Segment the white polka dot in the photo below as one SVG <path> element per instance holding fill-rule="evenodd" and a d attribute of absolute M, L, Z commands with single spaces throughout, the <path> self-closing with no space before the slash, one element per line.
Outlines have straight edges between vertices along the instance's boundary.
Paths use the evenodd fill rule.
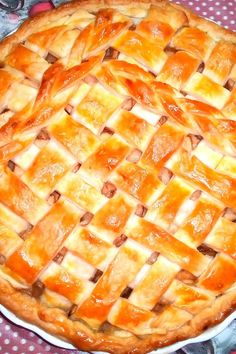
<path fill-rule="evenodd" d="M 18 337 L 18 333 L 16 332 L 14 332 L 13 335 L 16 339 Z"/>
<path fill-rule="evenodd" d="M 216 2 L 215 5 L 218 6 L 221 4 L 218 2 Z"/>
<path fill-rule="evenodd" d="M 30 346 L 29 347 L 29 351 L 34 351 L 35 347 L 32 345 Z"/>
<path fill-rule="evenodd" d="M 52 348 L 48 345 L 46 345 L 45 350 L 48 351 Z"/>
<path fill-rule="evenodd" d="M 213 7 L 209 7 L 209 10 L 212 11 L 215 9 Z"/>
<path fill-rule="evenodd" d="M 198 7 L 197 5 L 196 10 L 199 11 L 200 9 L 199 5 Z"/>
<path fill-rule="evenodd" d="M 219 15 L 222 13 L 219 11 L 217 11 L 216 14 Z"/>
<path fill-rule="evenodd" d="M 232 15 L 234 15 L 234 11 L 232 11 L 228 12 Z"/>
<path fill-rule="evenodd" d="M 10 325 L 5 325 L 5 330 L 8 331 L 11 329 Z"/>
<path fill-rule="evenodd" d="M 207 12 L 203 12 L 203 15 L 206 16 L 207 14 Z"/>
<path fill-rule="evenodd" d="M 226 15 L 222 17 L 224 18 L 223 19 L 227 20 L 228 18 L 228 16 Z"/>
<path fill-rule="evenodd" d="M 21 344 L 25 344 L 27 342 L 26 339 L 24 339 L 24 338 L 20 340 Z"/>
<path fill-rule="evenodd" d="M 204 6 L 204 7 L 208 5 L 205 3 L 203 3 L 202 6 Z"/>
<path fill-rule="evenodd" d="M 214 16 L 210 16 L 210 19 L 214 20 L 215 19 Z"/>
<path fill-rule="evenodd" d="M 235 24 L 235 20 L 231 20 L 230 22 L 231 24 Z"/>
<path fill-rule="evenodd" d="M 38 338 L 40 339 L 37 340 L 38 344 L 42 344 L 43 343 L 42 339 Z"/>
<path fill-rule="evenodd" d="M 0 346 L 0 350 L 2 350 L 2 346 Z"/>
<path fill-rule="evenodd" d="M 12 347 L 13 351 L 18 351 L 18 347 L 16 346 L 14 346 Z"/>
<path fill-rule="evenodd" d="M 194 4 L 193 3 L 191 0 L 189 3 L 190 6 Z"/>
<path fill-rule="evenodd" d="M 1 317 L 0 319 L 0 323 L 3 323 L 3 319 Z"/>
<path fill-rule="evenodd" d="M 227 7 L 225 6 L 221 7 L 225 10 L 227 10 Z"/>
<path fill-rule="evenodd" d="M 30 332 L 29 335 L 30 337 L 34 337 L 36 335 L 32 332 Z"/>
<path fill-rule="evenodd" d="M 9 339 L 5 339 L 4 342 L 5 344 L 9 344 L 10 342 L 10 340 Z"/>

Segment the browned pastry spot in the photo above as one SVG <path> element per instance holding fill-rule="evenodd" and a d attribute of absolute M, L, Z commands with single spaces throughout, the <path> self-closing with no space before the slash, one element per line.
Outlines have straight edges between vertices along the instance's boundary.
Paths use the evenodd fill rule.
<path fill-rule="evenodd" d="M 48 199 L 48 203 L 51 205 L 55 204 L 60 198 L 61 196 L 61 194 L 57 191 L 56 190 L 54 191 L 49 195 Z"/>
<path fill-rule="evenodd" d="M 6 257 L 2 254 L 0 254 L 0 265 L 3 265 L 6 261 Z"/>
<path fill-rule="evenodd" d="M 128 238 L 125 234 L 122 234 L 116 238 L 115 239 L 113 242 L 113 243 L 116 247 L 120 247 Z"/>
<path fill-rule="evenodd" d="M 227 90 L 232 91 L 236 83 L 235 84 L 235 80 L 231 79 L 229 79 L 224 86 Z"/>
<path fill-rule="evenodd" d="M 67 104 L 65 108 L 66 114 L 67 112 L 70 116 L 72 114 L 73 110 L 73 106 L 69 104 Z"/>
<path fill-rule="evenodd" d="M 38 298 L 43 294 L 45 287 L 43 283 L 41 281 L 37 280 L 34 284 L 33 282 L 32 289 L 32 295 L 34 298 Z"/>
<path fill-rule="evenodd" d="M 117 59 L 119 56 L 119 51 L 111 47 L 110 47 L 105 51 L 105 55 L 103 60 L 106 61 L 106 60 Z"/>
<path fill-rule="evenodd" d="M 112 198 L 115 194 L 117 190 L 116 186 L 110 182 L 108 181 L 106 182 L 105 182 L 102 188 L 101 193 L 108 198 Z"/>
<path fill-rule="evenodd" d="M 57 263 L 57 264 L 61 264 L 61 263 L 63 260 L 67 252 L 68 251 L 66 247 L 63 247 L 57 254 L 53 259 L 53 261 Z"/>
<path fill-rule="evenodd" d="M 195 201 L 200 198 L 200 197 L 202 193 L 203 192 L 199 190 L 195 190 L 197 191 L 194 191 L 190 197 L 190 200 Z"/>
<path fill-rule="evenodd" d="M 173 174 L 168 168 L 164 167 L 163 167 L 160 172 L 158 176 L 159 179 L 166 185 L 167 185 L 173 176 Z"/>
<path fill-rule="evenodd" d="M 98 279 L 99 280 L 103 273 L 100 269 L 96 269 L 95 273 L 94 274 L 89 280 L 94 283 L 97 283 Z"/>
<path fill-rule="evenodd" d="M 146 214 L 148 209 L 144 206 L 142 204 L 138 204 L 135 211 L 135 215 L 136 215 L 140 217 L 144 217 Z"/>
<path fill-rule="evenodd" d="M 73 315 L 75 312 L 78 306 L 76 304 L 72 304 L 72 305 L 69 310 L 68 313 L 68 317 L 73 316 Z"/>
<path fill-rule="evenodd" d="M 156 262 L 159 255 L 159 253 L 155 251 L 156 252 L 153 252 L 147 260 L 146 263 L 150 265 L 154 264 Z"/>
<path fill-rule="evenodd" d="M 193 151 L 195 149 L 203 138 L 201 135 L 191 134 L 188 135 L 188 136 L 190 139 Z"/>
<path fill-rule="evenodd" d="M 99 328 L 99 332 L 106 333 L 111 333 L 111 335 L 114 331 L 114 326 L 112 326 L 108 321 L 104 321 L 106 322 L 103 322 Z"/>
<path fill-rule="evenodd" d="M 197 70 L 197 72 L 202 73 L 204 71 L 205 67 L 205 63 L 203 62 L 201 62 Z"/>
<path fill-rule="evenodd" d="M 156 314 L 160 314 L 164 311 L 166 307 L 170 305 L 171 303 L 170 301 L 162 297 L 157 304 L 153 307 L 152 311 L 156 313 Z"/>
<path fill-rule="evenodd" d="M 133 23 L 129 28 L 130 31 L 135 31 L 136 29 L 136 25 Z"/>
<path fill-rule="evenodd" d="M 87 226 L 91 221 L 94 215 L 92 213 L 88 212 L 87 212 L 81 217 L 80 221 L 80 225 L 83 226 Z"/>
<path fill-rule="evenodd" d="M 169 56 L 175 54 L 177 51 L 177 49 L 168 45 L 164 48 L 164 52 Z"/>
<path fill-rule="evenodd" d="M 36 139 L 38 140 L 42 140 L 47 141 L 45 140 L 50 140 L 50 136 L 46 129 L 44 128 L 42 129 L 41 129 L 39 133 L 37 135 Z"/>
<path fill-rule="evenodd" d="M 10 160 L 9 160 L 7 165 L 9 169 L 10 169 L 13 173 L 16 167 L 16 165 L 14 161 Z"/>
<path fill-rule="evenodd" d="M 158 121 L 158 125 L 160 126 L 164 124 L 165 124 L 168 119 L 168 117 L 166 116 L 161 116 L 159 120 Z"/>
<path fill-rule="evenodd" d="M 33 225 L 29 224 L 28 224 L 26 229 L 20 232 L 19 235 L 23 240 L 26 240 L 29 233 L 33 228 Z"/>
<path fill-rule="evenodd" d="M 83 58 L 81 62 L 81 63 L 85 63 L 89 62 L 89 59 L 87 58 Z"/>
<path fill-rule="evenodd" d="M 77 163 L 72 167 L 72 171 L 73 173 L 77 173 L 79 170 L 81 166 L 81 163 L 77 162 L 79 163 Z"/>
<path fill-rule="evenodd" d="M 10 112 L 10 109 L 6 108 L 4 108 L 0 113 L 0 114 L 4 114 L 5 113 Z"/>
<path fill-rule="evenodd" d="M 198 251 L 205 255 L 212 257 L 215 257 L 217 253 L 216 251 L 204 244 L 202 244 L 197 248 L 198 250 Z"/>
<path fill-rule="evenodd" d="M 114 132 L 111 128 L 107 127 L 104 127 L 104 128 L 101 133 L 102 134 L 107 134 L 111 136 L 115 133 Z"/>
<path fill-rule="evenodd" d="M 46 129 L 44 128 L 42 129 L 41 129 L 37 136 L 35 140 L 35 145 L 40 149 L 41 149 L 46 145 L 47 145 L 50 140 L 50 137 Z"/>
<path fill-rule="evenodd" d="M 20 177 L 24 172 L 21 167 L 17 165 L 14 161 L 10 160 L 8 162 L 8 167 L 13 173 L 14 171 L 14 174 Z"/>
<path fill-rule="evenodd" d="M 50 64 L 56 63 L 55 62 L 59 59 L 57 57 L 50 53 L 49 52 L 45 58 L 46 61 Z"/>
<path fill-rule="evenodd" d="M 128 299 L 131 294 L 133 290 L 132 288 L 127 286 L 122 292 L 120 296 L 120 297 Z"/>

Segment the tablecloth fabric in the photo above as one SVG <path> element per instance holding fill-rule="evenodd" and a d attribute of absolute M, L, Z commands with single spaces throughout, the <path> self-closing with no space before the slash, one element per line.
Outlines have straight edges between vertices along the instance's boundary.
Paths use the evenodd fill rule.
<path fill-rule="evenodd" d="M 0 354 L 11 354 L 15 353 L 26 354 L 30 353 L 35 354 L 43 354 L 47 353 L 54 354 L 77 354 L 81 352 L 74 350 L 67 350 L 56 347 L 48 343 L 35 334 L 11 323 L 0 313 Z M 180 3 L 189 7 L 199 14 L 212 20 L 227 28 L 236 30 L 236 0 L 221 0 L 217 1 L 213 0 L 183 0 L 174 2 Z M 236 320 L 229 325 L 226 330 L 212 340 L 202 343 L 189 345 L 171 354 L 236 354 Z M 29 14 L 33 14 L 38 8 L 35 4 L 37 4 L 39 0 L 26 0 L 23 9 L 15 12 L 7 12 L 0 9 L 0 39 L 18 27 L 19 23 L 23 21 Z M 44 8 L 56 6 L 62 2 L 61 0 L 53 0 L 45 3 Z"/>

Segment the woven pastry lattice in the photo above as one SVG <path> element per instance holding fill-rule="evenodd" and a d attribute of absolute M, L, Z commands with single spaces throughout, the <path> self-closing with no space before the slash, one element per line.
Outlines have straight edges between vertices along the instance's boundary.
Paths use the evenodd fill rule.
<path fill-rule="evenodd" d="M 188 18 L 182 9 L 166 3 L 152 6 L 111 8 L 94 11 L 80 9 L 45 22 L 15 43 L 0 47 L 3 54 L 0 72 L 0 258 L 1 264 L 0 275 L 20 291 L 31 295 L 44 305 L 61 309 L 74 321 L 80 320 L 94 330 L 116 333 L 121 336 L 157 334 L 162 336 L 191 322 L 200 312 L 209 307 L 223 294 L 234 292 L 236 279 L 236 227 L 235 221 L 236 181 L 236 46 L 231 39 L 214 36 L 206 29 L 189 24 Z"/>

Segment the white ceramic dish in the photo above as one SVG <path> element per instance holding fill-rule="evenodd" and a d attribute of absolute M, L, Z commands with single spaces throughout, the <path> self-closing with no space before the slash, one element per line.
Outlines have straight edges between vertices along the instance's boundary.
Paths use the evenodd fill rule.
<path fill-rule="evenodd" d="M 226 318 L 222 323 L 206 330 L 205 332 L 198 336 L 184 341 L 178 342 L 174 344 L 158 350 L 152 352 L 152 354 L 168 354 L 179 349 L 187 344 L 200 342 L 208 340 L 212 338 L 224 330 L 236 317 L 236 310 L 231 315 Z M 49 334 L 36 326 L 26 322 L 17 317 L 11 312 L 7 309 L 4 306 L 0 305 L 0 312 L 13 323 L 30 330 L 37 334 L 51 344 L 66 349 L 76 349 L 75 347 L 67 342 L 60 339 L 54 336 Z M 103 352 L 95 352 L 98 354 Z"/>

